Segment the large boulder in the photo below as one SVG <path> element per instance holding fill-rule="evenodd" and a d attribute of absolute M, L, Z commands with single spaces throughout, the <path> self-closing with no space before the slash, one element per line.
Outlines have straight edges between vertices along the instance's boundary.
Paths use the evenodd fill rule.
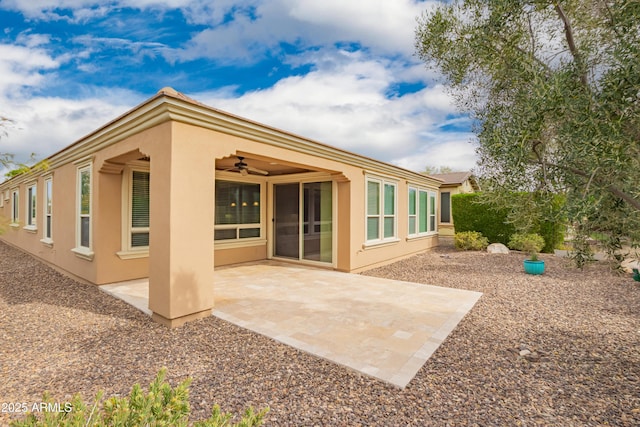
<path fill-rule="evenodd" d="M 500 243 L 492 243 L 494 244 L 490 244 L 487 248 L 487 252 L 493 254 L 509 254 L 509 250 L 504 244 Z"/>

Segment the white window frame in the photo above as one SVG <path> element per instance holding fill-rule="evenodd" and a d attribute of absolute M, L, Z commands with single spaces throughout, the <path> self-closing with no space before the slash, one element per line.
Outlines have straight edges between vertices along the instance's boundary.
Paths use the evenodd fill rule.
<path fill-rule="evenodd" d="M 79 165 L 78 164 L 76 176 L 76 209 L 75 213 L 76 221 L 76 247 L 71 250 L 78 256 L 78 257 L 89 261 L 93 261 L 94 253 L 92 250 L 93 244 L 92 215 L 93 185 L 93 178 L 92 163 L 87 163 Z M 86 172 L 89 174 L 89 214 L 81 214 L 82 202 L 82 174 Z M 89 218 L 89 246 L 82 246 L 81 237 L 82 218 Z"/>
<path fill-rule="evenodd" d="M 33 232 L 37 231 L 37 183 L 34 182 L 27 185 L 26 190 L 26 202 L 25 206 L 26 220 L 26 225 L 22 228 L 26 230 L 26 231 Z"/>
<path fill-rule="evenodd" d="M 53 243 L 53 235 L 52 231 L 53 225 L 53 180 L 52 176 L 44 177 L 43 196 L 43 234 L 41 242 L 50 247 Z"/>
<path fill-rule="evenodd" d="M 398 236 L 398 182 L 384 177 L 372 176 L 366 176 L 365 181 L 365 211 L 364 232 L 365 240 L 364 247 L 372 246 L 389 243 L 394 243 L 399 241 Z M 369 214 L 368 210 L 369 200 L 369 182 L 374 182 L 379 184 L 379 189 L 378 200 L 379 204 L 378 209 L 378 214 Z M 385 206 L 385 186 L 392 186 L 394 189 L 394 202 L 392 215 L 385 214 L 384 208 Z M 378 234 L 377 238 L 369 239 L 368 228 L 369 218 L 378 218 Z M 384 223 L 386 218 L 393 218 L 393 235 L 388 237 L 384 237 Z"/>
<path fill-rule="evenodd" d="M 214 220 L 214 236 L 215 230 L 236 229 L 236 239 L 228 239 L 214 240 L 217 248 L 230 248 L 248 246 L 253 246 L 266 243 L 266 238 L 265 223 L 266 213 L 265 209 L 267 204 L 266 201 L 265 184 L 264 179 L 247 177 L 231 177 L 223 176 L 221 177 L 215 177 L 216 181 L 232 182 L 242 184 L 250 184 L 259 185 L 260 191 L 260 222 L 248 224 L 224 224 L 216 225 Z M 239 238 L 239 233 L 241 229 L 246 229 L 249 228 L 260 228 L 260 235 L 256 237 Z M 215 205 L 215 194 L 214 196 L 214 207 Z"/>
<path fill-rule="evenodd" d="M 437 210 L 437 205 L 432 212 L 430 198 L 432 197 L 436 197 L 436 204 L 437 202 L 436 192 L 427 188 L 414 185 L 410 185 L 407 192 L 408 198 L 407 209 L 408 207 L 408 221 L 407 226 L 408 234 L 407 232 L 408 238 L 413 238 L 433 235 L 437 233 L 437 221 L 435 222 L 435 226 L 431 228 L 431 219 L 435 217 Z M 410 215 L 411 191 L 415 191 L 416 197 L 416 214 Z M 420 231 L 420 219 L 422 215 L 426 215 L 426 231 Z M 427 206 L 423 206 L 420 200 L 420 194 L 423 193 L 427 195 L 426 200 Z M 410 218 L 414 216 L 415 218 L 413 231 L 410 226 L 411 224 Z"/>
<path fill-rule="evenodd" d="M 438 210 L 438 202 L 437 192 L 429 190 L 428 195 L 429 212 L 428 217 L 428 224 L 427 226 L 429 230 L 428 233 L 431 234 L 437 234 L 438 230 L 438 220 L 437 216 Z M 430 202 L 433 197 L 433 203 Z M 433 227 L 430 226 L 433 222 Z"/>
<path fill-rule="evenodd" d="M 19 188 L 11 189 L 11 220 L 10 227 L 19 227 L 19 216 L 20 212 L 19 205 Z"/>
<path fill-rule="evenodd" d="M 132 227 L 133 219 L 132 211 L 133 205 L 133 172 L 140 172 L 150 173 L 150 167 L 148 162 L 135 162 L 126 166 L 123 171 L 122 190 L 122 222 L 121 251 L 115 253 L 122 259 L 144 258 L 149 256 L 149 246 L 132 246 L 132 234 L 138 232 L 151 232 L 149 227 Z"/>

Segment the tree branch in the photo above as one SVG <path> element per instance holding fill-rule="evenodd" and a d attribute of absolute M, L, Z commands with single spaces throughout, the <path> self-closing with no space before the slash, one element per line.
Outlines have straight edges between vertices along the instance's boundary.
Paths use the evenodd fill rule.
<path fill-rule="evenodd" d="M 605 184 L 599 179 L 594 177 L 596 175 L 591 175 L 579 169 L 569 166 L 563 166 L 552 163 L 546 163 L 546 165 L 559 169 L 568 171 L 576 175 L 589 179 L 603 184 L 608 191 L 626 202 L 633 208 L 638 211 L 640 211 L 640 200 L 638 200 L 614 186 Z"/>
<path fill-rule="evenodd" d="M 578 70 L 580 74 L 580 80 L 582 84 L 585 88 L 588 88 L 588 81 L 587 76 L 582 57 L 576 46 L 572 28 L 568 18 L 559 3 L 555 3 L 555 9 L 558 14 L 564 25 L 565 35 L 570 51 L 576 63 Z"/>

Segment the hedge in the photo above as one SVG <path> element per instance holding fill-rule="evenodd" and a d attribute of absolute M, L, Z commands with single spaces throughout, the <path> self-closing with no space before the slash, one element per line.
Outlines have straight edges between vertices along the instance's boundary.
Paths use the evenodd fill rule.
<path fill-rule="evenodd" d="M 516 225 L 508 221 L 509 209 L 505 207 L 496 207 L 480 203 L 482 193 L 471 193 L 469 194 L 456 194 L 451 197 L 452 214 L 455 232 L 476 231 L 487 237 L 490 243 L 501 243 L 508 245 L 510 238 L 517 230 Z M 564 233 L 565 227 L 563 223 L 558 221 L 541 221 L 526 232 L 540 234 L 545 240 L 545 245 L 541 252 L 550 253 L 564 241 Z M 550 209 L 557 213 L 562 209 L 563 201 L 562 197 L 557 197 Z M 524 194 L 514 194 L 514 197 L 524 197 Z"/>
<path fill-rule="evenodd" d="M 516 232 L 514 225 L 506 222 L 508 211 L 505 209 L 494 209 L 479 203 L 480 193 L 470 193 L 468 194 L 456 194 L 451 197 L 451 202 L 454 227 L 456 232 L 475 231 L 479 232 L 488 239 L 490 243 L 502 243 L 507 245 L 512 234 Z"/>

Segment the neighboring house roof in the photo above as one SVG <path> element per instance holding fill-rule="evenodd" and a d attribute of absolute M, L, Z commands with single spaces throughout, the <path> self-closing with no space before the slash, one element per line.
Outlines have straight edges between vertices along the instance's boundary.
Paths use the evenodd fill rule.
<path fill-rule="evenodd" d="M 479 191 L 479 186 L 476 180 L 471 171 L 463 171 L 461 172 L 454 172 L 438 174 L 431 174 L 432 177 L 439 179 L 443 181 L 442 186 L 457 186 L 463 184 L 468 179 L 474 190 Z"/>

